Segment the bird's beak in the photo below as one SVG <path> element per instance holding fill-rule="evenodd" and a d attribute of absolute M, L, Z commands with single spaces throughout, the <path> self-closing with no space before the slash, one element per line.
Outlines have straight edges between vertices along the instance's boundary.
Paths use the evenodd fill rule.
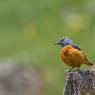
<path fill-rule="evenodd" d="M 57 42 L 52 45 L 59 45 L 59 42 Z"/>

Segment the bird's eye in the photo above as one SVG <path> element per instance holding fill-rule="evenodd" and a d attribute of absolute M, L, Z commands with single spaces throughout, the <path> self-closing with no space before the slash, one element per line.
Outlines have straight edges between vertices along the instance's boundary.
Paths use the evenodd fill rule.
<path fill-rule="evenodd" d="M 58 42 L 62 43 L 64 40 L 62 39 Z"/>

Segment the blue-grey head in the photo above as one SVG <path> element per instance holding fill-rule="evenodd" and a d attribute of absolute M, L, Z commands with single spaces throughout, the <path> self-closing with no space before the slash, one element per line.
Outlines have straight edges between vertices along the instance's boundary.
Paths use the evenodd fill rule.
<path fill-rule="evenodd" d="M 55 45 L 61 45 L 63 47 L 70 44 L 73 45 L 74 44 L 72 40 L 68 37 L 65 37 L 61 38 L 57 43 L 56 41 Z"/>

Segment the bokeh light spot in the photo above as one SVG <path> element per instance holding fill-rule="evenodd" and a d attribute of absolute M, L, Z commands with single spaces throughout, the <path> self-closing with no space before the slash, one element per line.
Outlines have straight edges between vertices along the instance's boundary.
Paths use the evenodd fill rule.
<path fill-rule="evenodd" d="M 24 26 L 23 29 L 23 33 L 24 39 L 29 40 L 34 39 L 32 38 L 36 37 L 37 31 L 37 27 L 35 25 L 31 24 L 28 24 Z"/>
<path fill-rule="evenodd" d="M 76 13 L 69 13 L 64 16 L 64 21 L 65 25 L 68 29 L 75 30 L 79 30 L 77 31 L 84 29 L 86 24 L 86 20 L 85 17 Z"/>

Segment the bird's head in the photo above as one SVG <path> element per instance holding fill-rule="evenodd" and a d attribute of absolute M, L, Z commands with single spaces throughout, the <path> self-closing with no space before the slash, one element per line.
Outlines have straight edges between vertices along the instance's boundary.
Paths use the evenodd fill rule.
<path fill-rule="evenodd" d="M 70 38 L 68 37 L 65 37 L 61 38 L 57 43 L 56 41 L 55 45 L 61 45 L 63 47 L 70 44 L 74 44 Z"/>

